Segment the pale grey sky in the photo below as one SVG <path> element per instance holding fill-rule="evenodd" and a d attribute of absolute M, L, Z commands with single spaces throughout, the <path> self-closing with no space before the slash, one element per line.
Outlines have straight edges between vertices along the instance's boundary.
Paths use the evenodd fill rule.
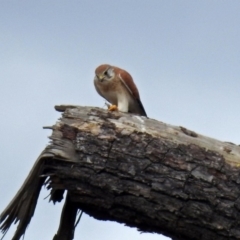
<path fill-rule="evenodd" d="M 8 204 L 22 184 L 37 157 L 48 143 L 49 130 L 43 130 L 42 126 L 54 124 L 61 115 L 53 110 L 55 104 L 73 104 L 103 107 L 105 101 L 96 93 L 93 84 L 94 70 L 100 63 L 107 63 L 121 67 L 129 71 L 133 77 L 139 89 L 142 101 L 149 117 L 171 124 L 184 126 L 197 132 L 211 137 L 240 144 L 239 124 L 240 120 L 239 106 L 240 102 L 240 0 L 180 0 L 101 0 L 97 1 L 89 0 L 56 1 L 48 0 L 33 1 L 1 0 L 0 5 L 0 99 L 1 118 L 0 131 L 0 147 L 1 151 L 0 186 L 1 191 L 0 212 Z M 135 229 L 115 223 L 97 221 L 84 214 L 76 231 L 75 239 L 90 240 L 94 239 L 107 240 L 133 240 L 160 240 L 168 238 L 154 234 L 141 234 Z M 58 227 L 61 204 L 54 205 L 43 198 L 49 194 L 44 189 L 40 196 L 36 211 L 25 236 L 25 240 L 40 239 L 51 239 Z M 9 240 L 15 230 L 13 226 L 5 238 Z"/>

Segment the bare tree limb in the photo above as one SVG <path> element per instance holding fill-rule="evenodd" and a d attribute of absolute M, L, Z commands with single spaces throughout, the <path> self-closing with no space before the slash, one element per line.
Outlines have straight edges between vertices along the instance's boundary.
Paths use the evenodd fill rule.
<path fill-rule="evenodd" d="M 74 231 L 73 227 L 76 216 L 76 209 L 80 209 L 97 219 L 118 221 L 132 227 L 137 227 L 140 231 L 161 233 L 176 240 L 205 239 L 240 239 L 239 223 L 240 199 L 240 177 L 239 173 L 240 159 L 240 147 L 234 144 L 220 141 L 200 135 L 183 127 L 176 127 L 135 115 L 119 113 L 111 113 L 97 108 L 70 106 L 56 106 L 56 110 L 64 111 L 63 116 L 53 127 L 52 141 L 40 156 L 22 187 L 13 200 L 3 212 L 0 219 L 2 232 L 5 233 L 14 221 L 19 219 L 18 228 L 13 239 L 18 240 L 25 230 L 33 215 L 37 200 L 41 187 L 44 182 L 51 191 L 51 201 L 61 201 L 64 190 L 68 191 L 68 201 L 65 205 L 65 209 L 70 206 L 69 217 L 71 224 L 67 225 L 62 220 L 57 235 L 62 236 L 67 232 L 68 237 L 60 239 L 72 239 Z M 67 213 L 63 211 L 62 216 Z"/>
<path fill-rule="evenodd" d="M 62 212 L 60 224 L 57 234 L 54 236 L 53 240 L 70 240 L 74 239 L 75 222 L 78 210 L 77 205 L 74 201 L 73 203 L 67 194 L 66 200 L 62 211 Z"/>

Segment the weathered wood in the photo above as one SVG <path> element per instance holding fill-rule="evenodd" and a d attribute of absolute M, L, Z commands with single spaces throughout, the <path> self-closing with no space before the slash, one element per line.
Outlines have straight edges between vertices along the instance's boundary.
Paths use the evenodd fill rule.
<path fill-rule="evenodd" d="M 70 240 L 74 239 L 75 222 L 78 210 L 77 204 L 74 202 L 72 202 L 68 194 L 66 198 L 66 199 L 62 212 L 59 228 L 57 233 L 54 237 L 53 240 Z"/>
<path fill-rule="evenodd" d="M 63 190 L 67 190 L 70 200 L 75 203 L 77 207 L 97 219 L 117 221 L 144 231 L 161 233 L 174 239 L 205 239 L 240 239 L 239 223 L 240 209 L 240 177 L 239 173 L 240 159 L 240 147 L 234 144 L 222 142 L 201 135 L 182 127 L 171 126 L 161 122 L 130 114 L 112 113 L 96 108 L 70 106 L 57 106 L 57 110 L 64 111 L 63 116 L 53 127 L 52 141 L 40 156 L 32 171 L 42 176 L 41 178 L 33 177 L 31 173 L 13 200 L 1 215 L 1 229 L 5 232 L 16 218 L 22 227 L 15 239 L 23 233 L 34 212 L 36 201 L 31 202 L 26 200 L 38 195 L 41 188 L 37 187 L 49 176 L 47 184 L 51 190 L 51 200 L 55 202 L 62 199 Z M 34 211 L 29 215 L 22 214 L 26 208 L 30 208 Z"/>

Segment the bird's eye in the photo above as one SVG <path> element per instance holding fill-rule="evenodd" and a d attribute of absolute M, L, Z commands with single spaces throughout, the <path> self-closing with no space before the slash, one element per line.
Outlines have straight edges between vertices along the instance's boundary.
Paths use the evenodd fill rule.
<path fill-rule="evenodd" d="M 113 68 L 108 68 L 105 72 L 104 74 L 106 74 L 104 75 L 110 78 L 113 77 L 114 71 L 113 73 Z"/>

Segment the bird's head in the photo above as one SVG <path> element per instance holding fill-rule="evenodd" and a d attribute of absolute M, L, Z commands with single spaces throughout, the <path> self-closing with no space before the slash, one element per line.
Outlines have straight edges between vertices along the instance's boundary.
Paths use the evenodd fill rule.
<path fill-rule="evenodd" d="M 103 64 L 105 65 L 100 65 L 100 66 L 96 68 L 95 73 L 95 80 L 97 80 L 101 82 L 108 81 L 112 80 L 115 76 L 114 68 L 111 66 L 107 64 Z"/>

